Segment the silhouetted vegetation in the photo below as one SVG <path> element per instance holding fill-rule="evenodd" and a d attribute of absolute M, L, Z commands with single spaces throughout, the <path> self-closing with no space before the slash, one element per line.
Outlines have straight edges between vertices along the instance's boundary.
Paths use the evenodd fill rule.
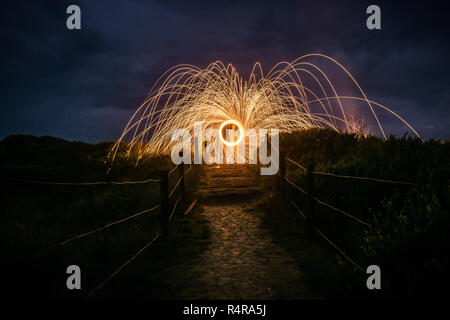
<path fill-rule="evenodd" d="M 128 159 L 122 147 L 110 172 L 106 158 L 113 143 L 90 144 L 79 142 L 70 142 L 56 138 L 18 135 L 8 137 L 0 142 L 0 173 L 3 190 L 1 197 L 2 208 L 0 228 L 2 254 L 6 258 L 4 264 L 7 290 L 3 294 L 22 296 L 50 296 L 85 295 L 153 238 L 159 229 L 159 208 L 133 219 L 61 246 L 51 247 L 78 234 L 87 232 L 153 207 L 160 203 L 159 182 L 153 182 L 144 184 L 79 186 L 75 185 L 51 185 L 27 183 L 20 179 L 39 181 L 62 182 L 123 181 L 133 181 L 159 177 L 160 170 L 174 167 L 168 157 L 154 158 L 141 161 L 137 167 L 133 158 Z M 66 269 L 69 264 L 79 264 L 83 271 L 83 282 L 87 288 L 81 292 L 70 292 L 65 288 Z M 169 188 L 173 187 L 179 175 L 177 170 L 169 182 Z M 194 186 L 195 178 L 189 174 L 185 183 Z M 180 210 L 187 204 L 183 203 L 179 205 Z M 178 194 L 170 200 L 172 205 Z"/>
<path fill-rule="evenodd" d="M 302 229 L 297 230 L 295 211 L 286 200 L 294 200 L 303 211 L 306 198 L 297 190 L 287 186 L 288 191 L 279 203 L 267 203 L 266 210 L 273 211 L 263 226 L 277 230 L 273 240 L 286 247 L 291 256 L 311 277 L 308 284 L 315 287 L 317 296 L 346 297 L 385 297 L 430 296 L 442 294 L 449 285 L 450 244 L 447 235 L 450 231 L 449 206 L 450 144 L 445 141 L 422 141 L 408 137 L 383 139 L 350 134 L 341 134 L 328 130 L 310 130 L 283 135 L 280 139 L 285 156 L 305 166 L 314 165 L 314 170 L 342 175 L 378 178 L 415 183 L 414 185 L 387 183 L 315 175 L 314 192 L 317 198 L 349 213 L 371 225 L 366 226 L 319 204 L 315 206 L 315 225 L 364 269 L 371 264 L 380 265 L 382 273 L 382 291 L 371 292 L 364 286 L 367 275 L 350 264 L 321 239 Z M 63 246 L 49 247 L 76 235 L 86 232 L 159 204 L 159 183 L 83 186 L 31 184 L 20 180 L 72 182 L 142 180 L 158 177 L 160 170 L 173 167 L 168 157 L 145 159 L 136 167 L 134 158 L 127 158 L 123 144 L 111 170 L 105 162 L 112 143 L 89 144 L 80 142 L 69 142 L 55 137 L 9 136 L 0 143 L 0 174 L 2 186 L 1 245 L 7 295 L 48 297 L 83 296 L 153 238 L 159 229 L 159 209 Z M 144 264 L 131 266 L 133 271 L 124 275 L 125 281 L 110 284 L 99 296 L 120 296 L 160 298 L 176 297 L 175 280 L 164 272 L 169 266 L 188 259 L 203 250 L 208 244 L 208 229 L 203 220 L 179 218 L 169 242 L 156 245 L 153 251 L 155 261 L 147 257 Z M 65 268 L 72 263 L 82 266 L 85 289 L 81 292 L 69 292 L 65 287 Z M 287 177 L 300 187 L 306 188 L 306 172 L 286 161 Z M 193 191 L 198 181 L 198 172 L 194 169 L 194 174 L 187 176 L 187 184 Z M 145 278 L 155 286 L 148 289 L 128 284 Z M 181 211 L 189 204 L 189 197 L 180 207 Z M 171 179 L 169 189 L 173 186 L 176 179 Z M 276 186 L 263 185 L 267 190 Z"/>
<path fill-rule="evenodd" d="M 317 198 L 354 216 L 371 225 L 365 226 L 335 211 L 315 203 L 315 220 L 318 228 L 365 269 L 368 265 L 375 264 L 380 266 L 382 271 L 382 290 L 378 292 L 369 292 L 365 286 L 366 275 L 350 264 L 338 254 L 340 284 L 346 296 L 364 296 L 370 293 L 381 297 L 431 296 L 443 294 L 450 283 L 450 244 L 447 237 L 450 231 L 449 204 L 450 148 L 449 142 L 431 140 L 424 142 L 409 137 L 397 138 L 391 136 L 386 140 L 371 136 L 366 137 L 352 134 L 339 134 L 330 130 L 310 130 L 281 136 L 282 149 L 286 156 L 306 166 L 314 165 L 314 170 L 342 175 L 368 177 L 417 183 L 417 185 L 396 184 L 314 175 L 314 193 Z M 286 161 L 288 177 L 300 187 L 306 188 L 306 176 L 305 171 Z M 288 198 L 295 200 L 304 211 L 306 197 L 293 188 L 289 188 Z"/>

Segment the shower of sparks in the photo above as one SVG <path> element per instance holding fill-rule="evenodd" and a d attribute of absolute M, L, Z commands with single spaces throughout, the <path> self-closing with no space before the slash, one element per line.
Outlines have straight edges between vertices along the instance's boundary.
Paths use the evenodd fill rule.
<path fill-rule="evenodd" d="M 381 135 L 386 138 L 385 132 L 380 122 L 377 112 L 386 111 L 405 125 L 419 138 L 419 134 L 400 116 L 388 108 L 376 102 L 369 100 L 359 84 L 346 68 L 333 58 L 320 54 L 307 54 L 291 62 L 279 62 L 265 76 L 260 63 L 255 63 L 248 80 L 244 80 L 230 63 L 226 67 L 220 60 L 203 69 L 190 65 L 179 65 L 170 69 L 159 78 L 140 107 L 136 111 L 128 122 L 122 134 L 112 149 L 109 158 L 113 161 L 122 142 L 127 141 L 128 155 L 132 152 L 136 154 L 138 159 L 150 155 L 168 154 L 176 142 L 171 141 L 172 133 L 177 129 L 187 129 L 193 136 L 194 121 L 202 121 L 204 131 L 210 128 L 219 128 L 224 123 L 231 120 L 241 124 L 244 130 L 251 129 L 278 129 L 282 132 L 290 132 L 313 128 L 330 128 L 339 132 L 369 133 L 359 125 L 363 120 L 373 122 Z M 310 62 L 311 58 L 319 59 L 338 68 L 347 81 L 357 90 L 358 96 L 340 95 L 336 87 L 324 71 L 318 66 Z M 365 114 L 365 119 L 355 119 L 355 114 Z M 362 108 L 358 113 L 355 107 Z"/>

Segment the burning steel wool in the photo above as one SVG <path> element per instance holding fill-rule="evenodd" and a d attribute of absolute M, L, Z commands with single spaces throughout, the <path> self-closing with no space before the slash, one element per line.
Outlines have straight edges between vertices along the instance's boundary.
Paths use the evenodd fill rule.
<path fill-rule="evenodd" d="M 176 142 L 171 140 L 172 132 L 181 128 L 193 131 L 195 121 L 202 121 L 204 131 L 210 128 L 222 128 L 224 124 L 237 123 L 241 125 L 243 130 L 252 129 L 278 129 L 281 133 L 319 127 L 327 127 L 340 132 L 357 132 L 362 129 L 355 123 L 355 114 L 365 114 L 365 120 L 373 123 L 381 136 L 386 137 L 377 112 L 386 111 L 406 126 L 415 135 L 420 138 L 419 134 L 400 116 L 388 108 L 367 98 L 366 94 L 348 70 L 336 60 L 323 54 L 307 54 L 291 62 L 279 62 L 265 75 L 260 63 L 255 63 L 248 80 L 244 80 L 231 64 L 225 65 L 219 61 L 212 63 L 205 69 L 190 65 L 179 65 L 170 69 L 159 78 L 140 107 L 136 111 L 128 122 L 122 134 L 112 149 L 109 158 L 113 161 L 121 142 L 128 141 L 128 153 L 135 152 L 139 159 L 147 155 L 168 154 Z M 340 94 L 338 88 L 318 65 L 310 61 L 319 59 L 337 68 L 349 84 L 358 92 L 358 96 Z"/>

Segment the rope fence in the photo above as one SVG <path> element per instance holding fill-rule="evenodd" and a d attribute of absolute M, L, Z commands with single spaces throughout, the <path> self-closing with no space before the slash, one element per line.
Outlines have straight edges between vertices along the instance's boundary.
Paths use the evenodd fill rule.
<path fill-rule="evenodd" d="M 76 239 L 78 239 L 87 236 L 105 229 L 117 224 L 124 222 L 142 215 L 142 214 L 150 212 L 158 208 L 159 204 L 151 208 L 141 211 L 135 214 L 117 221 L 108 224 L 104 226 L 88 232 L 81 234 L 75 236 L 67 240 L 60 242 L 59 245 L 62 246 Z"/>
<path fill-rule="evenodd" d="M 363 272 L 363 270 L 359 264 L 358 264 L 352 259 L 341 249 L 328 238 L 316 227 L 314 227 L 314 231 L 320 236 L 327 242 L 335 249 L 348 261 L 352 264 L 358 269 L 362 272 Z M 294 201 L 291 201 L 292 204 L 297 211 L 302 217 L 304 220 L 308 220 L 304 213 L 297 206 Z"/>
<path fill-rule="evenodd" d="M 397 184 L 412 185 L 425 185 L 421 183 L 409 182 L 395 180 L 383 179 L 369 177 L 357 176 L 343 175 L 325 172 L 317 171 L 311 171 L 311 173 L 318 175 L 331 176 L 339 178 L 352 179 L 371 181 L 385 183 Z M 287 157 L 285 157 L 285 161 L 286 160 L 300 168 L 305 171 L 309 171 L 306 168 L 297 162 Z"/>
<path fill-rule="evenodd" d="M 171 220 L 174 213 L 177 207 L 179 201 L 182 197 L 182 195 L 179 195 L 179 196 L 176 201 L 174 205 L 171 213 L 169 217 L 169 221 Z"/>
<path fill-rule="evenodd" d="M 169 194 L 169 199 L 171 198 L 178 186 L 182 181 L 183 180 L 185 175 L 191 171 L 191 168 L 189 168 L 182 176 L 180 173 L 180 177 L 179 179 L 176 183 L 172 190 Z"/>
<path fill-rule="evenodd" d="M 161 202 L 151 208 L 141 211 L 119 220 L 111 222 L 105 225 L 84 233 L 78 234 L 66 240 L 57 243 L 26 256 L 24 258 L 35 256 L 50 249 L 65 245 L 73 241 L 96 233 L 111 227 L 138 217 L 142 215 L 153 211 L 160 208 L 160 219 L 161 229 L 152 240 L 151 240 L 128 260 L 120 266 L 110 275 L 94 289 L 88 295 L 88 297 L 92 295 L 107 284 L 113 278 L 124 268 L 135 259 L 153 243 L 160 237 L 168 237 L 168 225 L 175 213 L 181 200 L 185 195 L 185 177 L 192 169 L 192 165 L 185 173 L 184 168 L 184 164 L 180 165 L 175 165 L 171 170 L 162 170 L 160 178 L 151 178 L 143 180 L 133 181 L 105 181 L 83 182 L 61 182 L 43 181 L 11 178 L 10 180 L 17 182 L 34 184 L 49 185 L 91 186 L 96 185 L 119 185 L 142 184 L 153 182 L 159 182 L 161 193 Z M 168 190 L 168 178 L 175 174 L 177 168 L 179 173 L 179 178 L 170 192 Z M 175 193 L 180 188 L 180 193 L 171 209 L 170 215 L 168 214 L 169 206 L 169 200 Z M 198 200 L 195 200 L 185 212 L 185 216 L 193 209 Z"/>
<path fill-rule="evenodd" d="M 191 171 L 192 167 L 185 171 L 185 164 L 175 165 L 172 169 L 162 171 L 159 179 L 153 178 L 136 181 L 107 181 L 85 182 L 57 182 L 16 179 L 11 180 L 27 183 L 51 185 L 66 185 L 83 186 L 115 184 L 113 185 L 143 184 L 153 182 L 159 182 L 161 191 L 160 194 L 161 199 L 160 203 L 149 209 L 143 210 L 127 217 L 107 224 L 90 231 L 76 235 L 70 238 L 45 249 L 44 250 L 58 246 L 63 246 L 75 240 L 94 234 L 110 227 L 132 219 L 160 208 L 160 218 L 161 230 L 143 247 L 130 258 L 121 265 L 92 291 L 87 296 L 92 295 L 104 286 L 122 270 L 159 238 L 166 238 L 169 234 L 169 225 L 180 202 L 183 198 L 185 194 L 185 176 Z M 281 180 L 284 181 L 307 197 L 306 206 L 306 214 L 302 211 L 294 201 L 291 201 L 297 212 L 311 225 L 311 229 L 334 248 L 341 255 L 350 263 L 355 266 L 358 270 L 363 271 L 360 265 L 350 258 L 347 254 L 325 235 L 315 225 L 314 202 L 341 214 L 365 226 L 370 227 L 368 223 L 356 217 L 317 198 L 314 194 L 314 175 L 332 176 L 337 178 L 354 179 L 386 183 L 391 183 L 409 185 L 421 185 L 417 183 L 374 178 L 343 175 L 318 171 L 314 171 L 311 166 L 306 167 L 295 161 L 280 154 L 280 172 Z M 306 190 L 302 188 L 287 177 L 284 161 L 286 160 L 306 172 L 307 178 L 307 183 Z M 179 173 L 175 184 L 169 192 L 168 180 L 175 174 L 178 169 Z M 172 207 L 171 205 L 169 209 L 169 201 L 175 194 L 177 190 L 181 190 Z M 185 215 L 189 213 L 195 205 L 195 200 L 186 211 Z"/>
<path fill-rule="evenodd" d="M 308 193 L 305 191 L 294 183 L 288 178 L 286 177 L 288 176 L 284 176 L 284 179 L 292 186 L 306 195 Z"/>
<path fill-rule="evenodd" d="M 346 216 L 366 226 L 370 226 L 369 224 L 354 216 L 319 199 L 312 194 L 312 183 L 309 187 L 309 192 L 304 190 L 293 182 L 287 177 L 284 162 L 286 160 L 305 171 L 307 175 L 309 180 L 313 181 L 313 175 L 320 175 L 338 177 L 336 178 L 354 179 L 370 181 L 395 184 L 412 185 L 422 185 L 424 184 L 410 182 L 382 179 L 367 177 L 356 176 L 342 175 L 331 173 L 316 171 L 312 170 L 312 168 L 307 168 L 299 163 L 287 157 L 283 157 L 281 153 L 280 166 L 280 173 L 282 180 L 286 181 L 293 187 L 301 192 L 306 195 L 310 195 L 313 200 L 319 204 L 333 210 Z"/>
<path fill-rule="evenodd" d="M 339 247 L 332 241 L 317 227 L 314 206 L 314 202 L 341 214 L 367 227 L 371 227 L 368 223 L 348 213 L 317 198 L 314 194 L 314 175 L 322 174 L 329 176 L 334 176 L 346 178 L 351 176 L 344 176 L 324 173 L 313 170 L 313 165 L 306 167 L 295 161 L 289 158 L 285 157 L 281 154 L 280 157 L 280 166 L 281 190 L 284 190 L 283 181 L 285 181 L 292 187 L 299 191 L 307 197 L 306 202 L 306 214 L 299 208 L 295 202 L 291 200 L 292 205 L 295 209 L 308 224 L 311 231 L 317 234 L 330 245 L 343 257 L 360 271 L 363 272 L 361 266 L 352 259 Z M 300 187 L 287 177 L 284 161 L 286 160 L 306 172 L 306 181 L 307 183 L 306 190 Z M 350 177 L 356 179 L 371 180 L 382 182 L 395 182 L 391 180 L 377 179 L 364 177 Z"/>
<path fill-rule="evenodd" d="M 291 200 L 292 205 L 305 221 L 307 221 L 310 228 L 329 244 L 350 263 L 363 273 L 361 266 L 352 259 L 340 248 L 326 236 L 325 236 L 315 224 L 315 218 L 313 201 L 323 206 L 341 214 L 369 228 L 370 224 L 356 217 L 317 198 L 314 194 L 314 176 L 319 175 L 345 179 L 352 179 L 382 183 L 398 184 L 403 185 L 410 185 L 415 186 L 424 184 L 419 183 L 385 179 L 369 177 L 344 175 L 318 171 L 313 171 L 313 165 L 306 167 L 296 161 L 286 157 L 285 158 L 281 152 L 280 157 L 280 164 L 281 190 L 284 190 L 283 181 L 285 181 L 294 188 L 307 196 L 306 209 L 306 214 L 299 208 L 295 202 Z M 306 191 L 297 185 L 287 177 L 284 161 L 286 160 L 306 172 L 307 178 L 307 186 Z"/>
<path fill-rule="evenodd" d="M 369 227 L 371 226 L 369 224 L 342 210 L 324 202 L 320 200 L 315 197 L 312 198 L 318 203 L 326 207 L 336 211 L 358 222 Z"/>
<path fill-rule="evenodd" d="M 102 185 L 106 185 L 111 184 L 115 185 L 138 184 L 143 184 L 151 182 L 158 182 L 161 180 L 159 179 L 155 179 L 151 178 L 149 179 L 137 181 L 108 181 L 86 182 L 61 182 L 39 181 L 34 180 L 18 179 L 11 179 L 9 180 L 20 182 L 33 184 L 56 185 L 66 185 L 81 186 Z"/>
<path fill-rule="evenodd" d="M 317 228 L 315 228 L 315 231 L 325 240 L 337 250 L 344 258 L 355 266 L 362 272 L 364 272 L 362 268 L 359 265 L 346 255 L 344 251 L 342 250 L 337 246 L 330 240 Z"/>
<path fill-rule="evenodd" d="M 370 181 L 378 182 L 395 184 L 414 185 L 422 185 L 424 184 L 418 183 L 408 182 L 391 180 L 374 178 L 368 177 L 352 176 L 335 174 L 331 173 L 313 171 L 312 173 L 319 175 L 331 176 L 339 178 L 354 179 Z"/>
<path fill-rule="evenodd" d="M 183 164 L 176 166 L 169 171 L 162 171 L 161 173 L 160 186 L 161 190 L 160 194 L 161 198 L 161 203 L 157 206 L 161 208 L 160 216 L 161 230 L 154 238 L 123 264 L 92 291 L 88 295 L 88 297 L 92 295 L 104 286 L 124 268 L 160 237 L 165 238 L 169 236 L 169 223 L 172 219 L 180 201 L 185 195 L 184 177 L 191 171 L 192 167 L 190 167 L 185 173 Z M 179 169 L 179 178 L 171 192 L 168 191 L 168 178 L 174 173 L 177 168 Z M 181 189 L 178 197 L 173 206 L 170 214 L 168 214 L 169 206 L 169 200 L 179 187 Z M 186 211 L 185 215 L 194 207 L 197 201 L 194 201 Z"/>
<path fill-rule="evenodd" d="M 168 174 L 169 177 L 172 175 L 179 166 L 180 165 L 175 165 L 174 168 L 171 169 Z"/>
<path fill-rule="evenodd" d="M 318 203 L 324 206 L 340 213 L 354 220 L 355 221 L 367 226 L 370 227 L 370 225 L 369 224 L 354 216 L 348 213 L 341 209 L 335 207 L 318 199 L 317 197 L 313 196 L 312 199 L 316 201 Z M 308 195 L 308 193 L 293 182 L 286 176 L 283 176 L 284 180 L 290 184 L 290 185 L 303 193 L 303 194 Z"/>
<path fill-rule="evenodd" d="M 115 225 L 129 220 L 135 218 L 144 214 L 152 211 L 158 208 L 159 204 L 151 208 L 140 211 L 137 213 L 127 217 L 107 224 L 103 226 L 87 232 L 79 234 L 68 239 L 57 243 L 40 250 L 27 255 L 21 259 L 23 259 L 28 258 L 37 255 L 54 248 L 61 246 L 63 246 L 70 242 L 101 231 L 105 229 Z"/>
<path fill-rule="evenodd" d="M 305 171 L 307 171 L 307 169 L 303 166 L 291 159 L 287 157 L 285 157 L 285 159 L 297 166 Z"/>
<path fill-rule="evenodd" d="M 115 276 L 126 266 L 130 263 L 138 256 L 148 247 L 155 241 L 159 238 L 160 234 L 159 232 L 157 235 L 142 248 L 134 255 L 128 260 L 124 263 L 109 276 L 93 290 L 87 295 L 88 297 L 92 295 L 96 292 L 101 288 Z"/>

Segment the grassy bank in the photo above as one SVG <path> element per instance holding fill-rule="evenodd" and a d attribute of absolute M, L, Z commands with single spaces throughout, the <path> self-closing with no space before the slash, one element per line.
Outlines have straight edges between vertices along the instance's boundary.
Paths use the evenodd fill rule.
<path fill-rule="evenodd" d="M 314 195 L 320 200 L 344 211 L 371 226 L 367 226 L 316 202 L 314 209 L 315 225 L 330 239 L 343 250 L 365 270 L 368 265 L 375 264 L 381 266 L 383 290 L 376 294 L 383 297 L 432 296 L 441 295 L 449 285 L 450 245 L 446 236 L 450 230 L 449 207 L 450 143 L 431 140 L 424 142 L 417 139 L 391 137 L 386 140 L 378 138 L 336 133 L 328 130 L 311 130 L 281 136 L 282 149 L 287 157 L 305 166 L 313 165 L 315 171 L 351 176 L 368 177 L 415 183 L 411 184 L 386 183 L 321 175 L 314 174 Z M 339 274 L 341 291 L 344 296 L 365 296 L 370 294 L 361 280 L 361 272 L 336 253 L 338 267 L 335 271 Z M 305 190 L 307 184 L 305 171 L 286 161 L 288 178 Z M 288 187 L 289 192 L 285 196 L 286 204 L 293 200 L 305 211 L 306 197 L 294 188 Z"/>
<path fill-rule="evenodd" d="M 61 297 L 75 295 L 83 296 L 97 285 L 153 238 L 159 230 L 159 208 L 85 237 L 77 239 L 62 246 L 54 245 L 80 234 L 85 233 L 153 207 L 160 203 L 159 182 L 150 182 L 145 184 L 80 186 L 76 185 L 53 185 L 26 183 L 22 179 L 38 181 L 68 182 L 115 181 L 133 181 L 159 177 L 160 170 L 173 167 L 169 158 L 155 158 L 144 160 L 137 168 L 133 160 L 127 160 L 123 149 L 119 152 L 111 171 L 105 162 L 111 143 L 103 143 L 95 145 L 78 142 L 70 142 L 51 137 L 11 136 L 0 142 L 0 172 L 2 187 L 6 192 L 1 193 L 2 209 L 0 228 L 2 253 L 6 257 L 4 265 L 7 285 L 4 294 L 11 296 L 50 297 Z M 86 290 L 70 292 L 65 287 L 66 269 L 69 264 L 80 265 Z M 186 184 L 194 191 L 198 173 L 195 169 L 186 178 Z M 179 203 L 177 211 L 185 209 L 191 199 L 189 193 L 185 200 Z M 169 180 L 169 190 L 174 186 L 179 175 L 176 170 Z M 170 200 L 170 209 L 178 196 L 178 190 Z M 120 289 L 126 293 L 129 286 L 125 281 Z"/>

